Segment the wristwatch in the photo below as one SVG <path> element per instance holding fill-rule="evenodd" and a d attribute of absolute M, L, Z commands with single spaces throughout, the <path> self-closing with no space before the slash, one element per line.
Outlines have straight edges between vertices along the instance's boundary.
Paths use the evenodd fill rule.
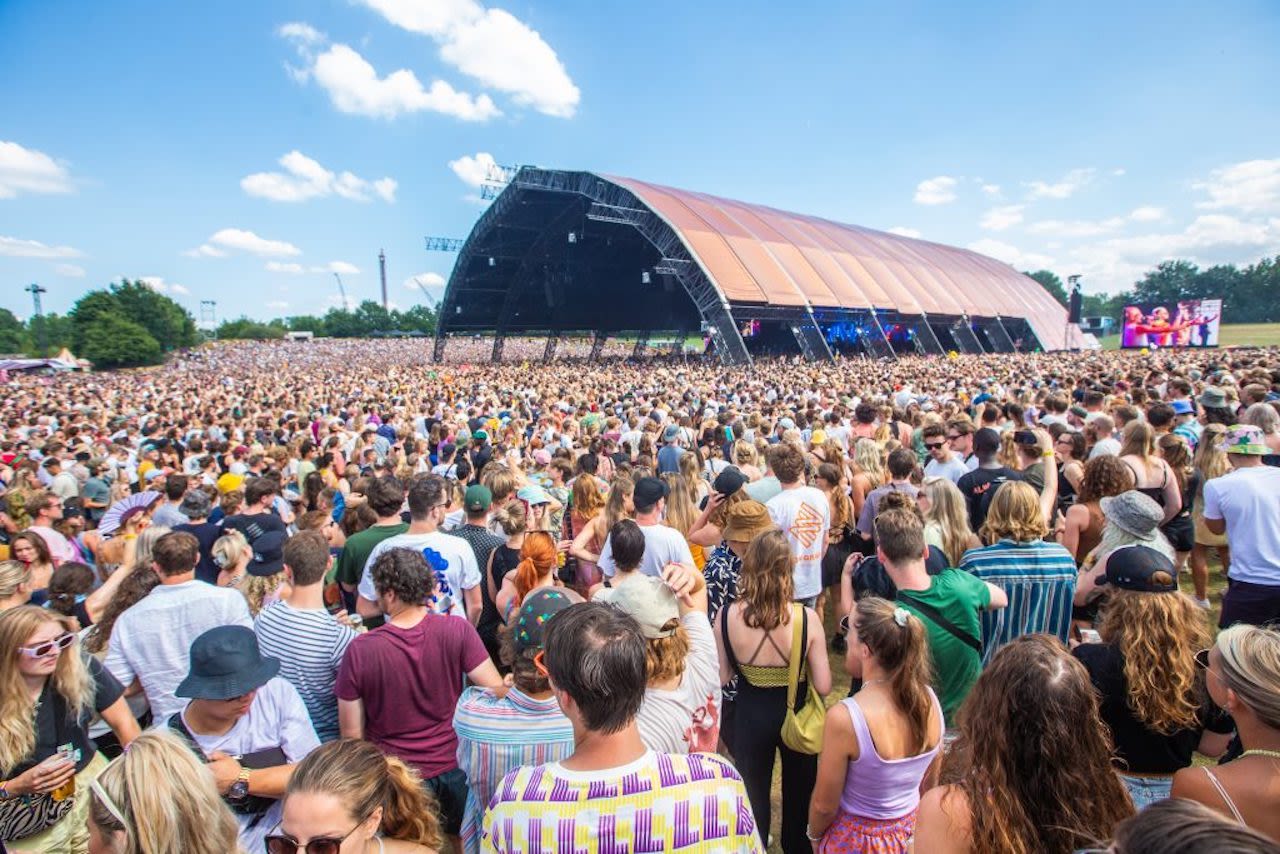
<path fill-rule="evenodd" d="M 228 791 L 226 798 L 231 801 L 236 802 L 242 801 L 248 797 L 249 793 L 249 787 L 248 782 L 250 774 L 250 769 L 242 767 L 237 778 Z"/>

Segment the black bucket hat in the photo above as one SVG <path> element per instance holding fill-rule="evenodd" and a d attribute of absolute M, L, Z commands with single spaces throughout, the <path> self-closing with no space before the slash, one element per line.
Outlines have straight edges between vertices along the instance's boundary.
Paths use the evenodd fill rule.
<path fill-rule="evenodd" d="M 225 700 L 242 696 L 262 686 L 279 673 L 280 661 L 275 658 L 262 656 L 254 631 L 244 626 L 220 626 L 203 633 L 192 644 L 190 652 L 190 671 L 174 692 L 176 696 L 194 699 Z"/>

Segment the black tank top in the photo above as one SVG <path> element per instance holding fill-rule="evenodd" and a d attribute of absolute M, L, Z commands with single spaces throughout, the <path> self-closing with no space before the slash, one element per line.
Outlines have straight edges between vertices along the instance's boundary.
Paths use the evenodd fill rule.
<path fill-rule="evenodd" d="M 1140 487 L 1136 487 L 1136 491 L 1140 492 L 1153 500 L 1161 507 L 1165 507 L 1164 489 L 1167 484 L 1169 473 L 1168 466 L 1162 466 L 1163 478 L 1161 484 L 1157 486 Z M 1135 479 L 1135 484 L 1140 478 L 1140 473 L 1126 460 L 1126 465 L 1130 468 L 1134 475 Z"/>

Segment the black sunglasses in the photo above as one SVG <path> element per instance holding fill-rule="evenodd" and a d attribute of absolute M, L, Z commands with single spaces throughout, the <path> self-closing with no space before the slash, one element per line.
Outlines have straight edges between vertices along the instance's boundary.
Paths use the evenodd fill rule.
<path fill-rule="evenodd" d="M 943 447 L 945 443 L 943 442 L 938 442 L 934 443 L 925 443 L 925 447 L 928 449 L 938 449 Z"/>
<path fill-rule="evenodd" d="M 317 837 L 313 838 L 303 845 L 289 836 L 274 833 L 265 837 L 265 842 L 267 854 L 296 854 L 300 851 L 310 854 L 339 854 L 343 842 L 349 837 L 363 824 L 363 820 L 341 837 Z"/>

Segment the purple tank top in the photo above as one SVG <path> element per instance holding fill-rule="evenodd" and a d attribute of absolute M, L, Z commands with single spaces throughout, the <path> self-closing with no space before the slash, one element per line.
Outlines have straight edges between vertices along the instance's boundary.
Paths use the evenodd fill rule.
<path fill-rule="evenodd" d="M 851 717 L 859 749 L 859 758 L 848 765 L 844 787 L 840 801 L 840 810 L 844 813 L 865 818 L 883 820 L 900 818 L 915 810 L 919 802 L 919 786 L 930 764 L 938 753 L 941 743 L 919 755 L 895 760 L 884 760 L 877 753 L 863 713 L 852 697 L 842 701 Z M 928 689 L 934 707 L 941 716 L 939 701 L 933 691 Z"/>

